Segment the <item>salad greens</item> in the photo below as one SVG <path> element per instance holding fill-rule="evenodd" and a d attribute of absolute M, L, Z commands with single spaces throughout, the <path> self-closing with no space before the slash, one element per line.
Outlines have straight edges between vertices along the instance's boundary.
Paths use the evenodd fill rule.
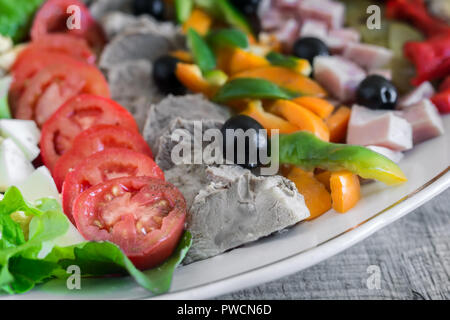
<path fill-rule="evenodd" d="M 114 243 L 106 242 L 83 242 L 68 246 L 58 246 L 58 238 L 63 237 L 69 229 L 70 223 L 62 211 L 58 202 L 53 199 L 41 199 L 33 206 L 26 202 L 17 187 L 10 187 L 0 202 L 0 292 L 12 294 L 25 292 L 32 289 L 35 285 L 54 278 L 64 279 L 68 277 L 66 270 L 67 266 L 76 265 L 80 268 L 83 277 L 117 274 L 130 274 L 138 284 L 155 294 L 160 294 L 169 290 L 173 272 L 183 259 L 191 245 L 191 235 L 186 231 L 173 255 L 159 267 L 143 272 L 139 271 Z M 45 246 L 47 251 L 49 242 L 52 246 L 48 254 L 41 256 Z"/>
<path fill-rule="evenodd" d="M 194 29 L 190 28 L 187 34 L 187 40 L 188 46 L 193 55 L 194 61 L 199 67 L 203 73 L 212 70 L 216 67 L 216 59 L 213 52 L 205 41 Z"/>
<path fill-rule="evenodd" d="M 0 34 L 11 37 L 16 43 L 22 40 L 28 32 L 32 18 L 35 12 L 45 0 L 0 0 Z"/>
<path fill-rule="evenodd" d="M 206 39 L 209 45 L 214 48 L 218 48 L 226 46 L 229 47 L 236 47 L 240 48 L 245 49 L 249 47 L 249 43 L 247 35 L 241 31 L 237 29 L 222 29 L 210 32 Z"/>

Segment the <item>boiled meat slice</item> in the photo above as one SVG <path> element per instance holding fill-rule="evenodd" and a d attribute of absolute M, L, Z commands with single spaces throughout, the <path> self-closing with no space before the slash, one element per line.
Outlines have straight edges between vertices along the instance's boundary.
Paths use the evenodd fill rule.
<path fill-rule="evenodd" d="M 350 28 L 344 28 L 340 29 L 336 29 L 330 30 L 327 36 L 326 41 L 328 47 L 330 51 L 334 54 L 341 54 L 349 43 L 355 42 L 359 42 L 361 37 L 359 32 L 357 30 Z"/>
<path fill-rule="evenodd" d="M 374 45 L 353 42 L 348 44 L 343 52 L 343 56 L 352 61 L 353 61 L 362 67 L 368 70 L 382 68 L 389 64 L 393 56 L 392 50 L 387 49 L 383 47 Z"/>
<path fill-rule="evenodd" d="M 302 0 L 298 6 L 298 11 L 300 16 L 303 20 L 310 19 L 314 19 L 322 21 L 331 29 L 338 29 L 342 27 L 344 23 L 345 17 L 345 4 L 336 1 L 326 0 Z"/>
<path fill-rule="evenodd" d="M 300 27 L 300 37 L 313 37 L 326 41 L 327 37 L 327 26 L 324 22 L 317 20 L 312 19 L 308 19 L 303 22 L 301 29 Z"/>
<path fill-rule="evenodd" d="M 395 151 L 404 151 L 412 148 L 413 144 L 412 127 L 410 123 L 392 111 L 386 111 L 372 110 L 355 104 L 352 108 L 352 112 L 348 127 L 347 138 L 347 143 L 350 144 L 368 146 L 372 145 L 379 146 L 391 149 Z"/>
<path fill-rule="evenodd" d="M 432 97 L 435 93 L 435 91 L 431 83 L 427 81 L 421 84 L 412 91 L 406 95 L 401 98 L 398 102 L 398 108 L 400 108 L 401 109 L 415 104 L 418 103 L 424 99 L 428 99 Z"/>

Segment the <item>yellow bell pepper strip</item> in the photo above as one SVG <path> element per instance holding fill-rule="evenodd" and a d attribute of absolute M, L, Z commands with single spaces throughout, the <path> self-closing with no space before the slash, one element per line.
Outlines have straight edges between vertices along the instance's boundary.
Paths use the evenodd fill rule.
<path fill-rule="evenodd" d="M 183 24 L 182 29 L 184 33 L 187 33 L 189 29 L 193 28 L 196 32 L 202 36 L 204 36 L 208 33 L 213 22 L 213 20 L 205 11 L 196 8 L 192 11 L 190 16 Z"/>
<path fill-rule="evenodd" d="M 297 58 L 292 56 L 286 56 L 277 52 L 271 52 L 266 55 L 266 59 L 274 66 L 279 66 L 291 69 L 298 73 L 299 73 L 305 76 L 309 76 L 312 71 L 311 65 L 308 60 L 304 59 Z"/>
<path fill-rule="evenodd" d="M 248 70 L 254 69 L 270 65 L 269 61 L 264 58 L 253 53 L 239 48 L 236 48 L 230 58 L 228 70 L 231 75 L 233 75 L 243 71 Z"/>
<path fill-rule="evenodd" d="M 323 119 L 328 117 L 333 112 L 334 108 L 334 106 L 329 102 L 327 100 L 316 97 L 310 96 L 302 96 L 304 97 L 299 97 L 292 100 L 292 102 L 293 102 L 300 105 L 305 108 L 311 111 Z"/>
<path fill-rule="evenodd" d="M 334 210 L 340 213 L 345 213 L 356 205 L 360 199 L 361 196 L 360 191 L 360 182 L 358 176 L 348 171 L 339 171 L 331 173 L 330 181 L 330 185 L 332 202 L 332 206 Z"/>
<path fill-rule="evenodd" d="M 277 116 L 267 112 L 263 109 L 261 101 L 257 100 L 254 100 L 249 103 L 247 107 L 241 114 L 243 114 L 251 117 L 257 121 L 268 131 L 269 137 L 272 129 L 278 129 L 280 133 L 290 133 L 295 132 L 300 130 L 300 128 Z"/>
<path fill-rule="evenodd" d="M 341 106 L 337 111 L 325 120 L 330 132 L 330 141 L 333 142 L 340 143 L 345 141 L 347 133 L 348 125 L 350 119 L 351 113 L 351 109 L 345 106 Z"/>
<path fill-rule="evenodd" d="M 299 192 L 304 197 L 305 203 L 310 212 L 310 216 L 305 220 L 311 220 L 318 217 L 326 212 L 331 209 L 332 205 L 332 199 L 330 193 L 326 189 L 324 185 L 315 178 L 312 172 L 308 172 L 301 169 L 295 166 L 288 175 L 287 178 L 293 182 L 294 182 Z"/>
<path fill-rule="evenodd" d="M 193 64 L 178 63 L 176 68 L 175 73 L 179 81 L 187 88 L 191 91 L 197 93 L 201 93 L 210 98 L 214 96 L 218 90 L 220 86 L 214 84 L 214 81 L 211 82 L 204 78 L 200 69 L 197 65 Z"/>
<path fill-rule="evenodd" d="M 213 101 L 220 103 L 229 103 L 230 101 L 246 99 L 291 99 L 297 96 L 296 94 L 284 89 L 269 81 L 263 79 L 253 78 L 239 78 L 228 82 L 220 88 L 216 95 L 213 97 Z"/>
<path fill-rule="evenodd" d="M 302 130 L 308 131 L 314 134 L 319 138 L 325 141 L 329 141 L 329 132 L 328 128 L 322 119 L 309 110 L 297 104 L 287 100 L 277 100 L 269 107 L 269 111 L 275 114 L 283 117 L 287 120 L 294 125 L 298 127 Z"/>
<path fill-rule="evenodd" d="M 306 170 L 311 170 L 315 168 L 320 168 L 326 170 L 333 171 L 347 170 L 366 179 L 374 179 L 382 182 L 388 185 L 394 185 L 404 183 L 407 179 L 401 169 L 394 162 L 383 156 L 362 146 L 328 143 L 305 131 L 300 131 L 288 135 L 284 134 L 279 135 L 279 146 L 278 155 L 274 155 L 274 160 L 278 159 L 279 163 L 296 165 Z"/>
<path fill-rule="evenodd" d="M 277 66 L 268 66 L 264 67 L 243 71 L 233 75 L 231 79 L 246 78 L 261 78 L 272 82 L 283 88 L 287 89 L 300 95 L 308 95 L 321 97 L 325 97 L 327 94 L 324 88 L 323 88 L 315 81 L 296 72 L 289 69 Z"/>

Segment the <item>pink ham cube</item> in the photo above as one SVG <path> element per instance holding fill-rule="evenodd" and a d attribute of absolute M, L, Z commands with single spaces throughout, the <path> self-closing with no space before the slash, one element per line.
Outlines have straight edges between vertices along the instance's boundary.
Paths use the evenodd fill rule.
<path fill-rule="evenodd" d="M 432 97 L 435 93 L 435 91 L 433 87 L 430 82 L 426 81 L 428 82 L 424 82 L 409 93 L 401 98 L 398 102 L 398 108 L 401 109 L 415 104 L 418 103 L 424 99 L 428 99 Z"/>
<path fill-rule="evenodd" d="M 328 32 L 326 24 L 318 20 L 308 19 L 303 22 L 302 28 L 301 26 L 300 31 L 300 37 L 313 37 L 326 41 L 327 37 L 327 32 Z"/>
<path fill-rule="evenodd" d="M 359 42 L 361 37 L 359 32 L 357 30 L 350 28 L 344 28 L 338 29 L 330 30 L 326 39 L 326 42 L 329 49 L 333 54 L 341 54 L 349 43 L 355 42 Z"/>
<path fill-rule="evenodd" d="M 271 10 L 262 14 L 260 20 L 262 29 L 268 31 L 280 28 L 284 22 L 284 20 L 283 16 L 279 11 L 275 10 Z"/>
<path fill-rule="evenodd" d="M 352 61 L 356 63 L 367 70 L 377 69 L 381 68 L 389 64 L 393 56 L 393 52 L 386 48 L 374 45 L 358 43 L 349 43 L 346 47 L 343 53 L 343 56 Z"/>
<path fill-rule="evenodd" d="M 345 4 L 336 1 L 326 0 L 301 0 L 298 6 L 298 10 L 300 17 L 304 20 L 309 19 L 313 19 L 322 21 L 331 29 L 337 29 L 342 27 L 344 23 L 345 17 Z"/>
<path fill-rule="evenodd" d="M 412 127 L 410 123 L 392 111 L 388 111 L 372 110 L 358 105 L 354 105 L 349 123 L 347 135 L 347 143 L 357 145 L 369 146 L 373 145 L 388 148 L 395 151 L 404 151 L 412 148 L 413 144 L 413 140 Z"/>
<path fill-rule="evenodd" d="M 416 144 L 435 137 L 442 135 L 444 132 L 444 128 L 442 120 L 436 107 L 429 99 L 424 99 L 416 104 L 412 105 L 405 109 L 402 115 L 412 126 L 413 134 L 413 140 L 414 144 Z"/>
<path fill-rule="evenodd" d="M 366 77 L 365 71 L 353 62 L 338 56 L 319 56 L 314 59 L 314 78 L 328 91 L 332 94 L 332 96 L 343 102 L 353 101 L 355 99 L 355 95 L 357 88 L 362 80 Z"/>
<path fill-rule="evenodd" d="M 277 30 L 275 34 L 278 40 L 282 43 L 286 50 L 289 50 L 297 39 L 299 30 L 299 25 L 296 19 L 292 18 L 285 22 L 281 28 Z"/>

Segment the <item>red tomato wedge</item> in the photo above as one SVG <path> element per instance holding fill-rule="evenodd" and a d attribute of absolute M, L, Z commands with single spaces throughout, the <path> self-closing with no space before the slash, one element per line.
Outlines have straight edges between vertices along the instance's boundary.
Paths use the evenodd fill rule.
<path fill-rule="evenodd" d="M 121 126 L 138 132 L 138 127 L 132 115 L 124 108 L 112 100 L 98 96 L 92 95 L 81 95 L 71 99 L 61 106 L 44 125 L 42 128 L 40 144 L 41 150 L 41 154 L 44 164 L 52 171 L 55 164 L 59 157 L 72 147 L 72 143 L 76 136 L 84 130 L 99 124 L 107 124 Z"/>
<path fill-rule="evenodd" d="M 39 41 L 41 37 L 51 33 L 67 33 L 74 36 L 84 38 L 96 52 L 102 48 L 106 42 L 106 37 L 104 32 L 91 15 L 88 8 L 81 1 L 75 0 L 48 0 L 42 6 L 35 16 L 31 30 L 31 39 L 34 41 Z"/>
<path fill-rule="evenodd" d="M 72 220 L 72 207 L 75 200 L 83 191 L 98 184 L 115 178 L 133 176 L 146 176 L 164 180 L 164 176 L 163 172 L 151 158 L 138 152 L 127 149 L 111 148 L 94 154 L 85 159 L 75 167 L 72 171 L 67 174 L 62 189 L 63 205 L 64 213 Z"/>
<path fill-rule="evenodd" d="M 68 64 L 55 64 L 49 65 L 37 73 L 35 76 L 28 80 L 22 95 L 18 101 L 15 111 L 15 118 L 27 120 L 35 120 L 39 127 L 63 104 L 70 99 L 80 94 L 92 94 L 109 97 L 109 87 L 102 73 L 96 67 L 82 63 L 74 62 Z"/>
<path fill-rule="evenodd" d="M 138 269 L 144 270 L 157 266 L 170 257 L 177 245 L 183 233 L 186 214 L 186 203 L 181 193 L 172 185 L 162 180 L 148 177 L 126 177 L 112 180 L 97 185 L 83 192 L 76 200 L 73 207 L 74 218 L 79 231 L 87 240 L 100 241 L 110 241 L 118 245 Z"/>
<path fill-rule="evenodd" d="M 66 174 L 74 168 L 86 158 L 95 153 L 110 148 L 121 148 L 133 150 L 144 154 L 153 158 L 151 149 L 141 135 L 136 131 L 113 125 L 98 125 L 81 132 L 73 141 L 73 147 L 60 157 L 54 166 L 52 174 L 55 182 L 59 190 L 60 190 L 64 181 Z"/>

